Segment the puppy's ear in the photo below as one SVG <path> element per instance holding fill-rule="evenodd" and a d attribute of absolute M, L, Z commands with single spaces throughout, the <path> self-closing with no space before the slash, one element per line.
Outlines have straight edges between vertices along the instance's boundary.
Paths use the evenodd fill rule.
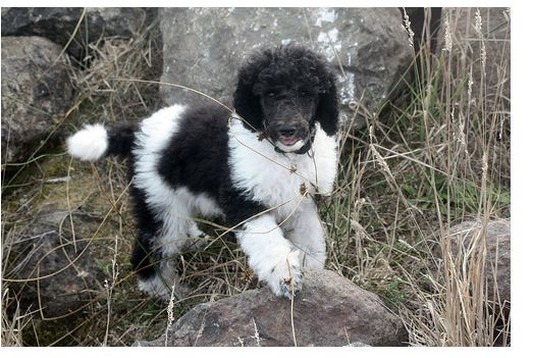
<path fill-rule="evenodd" d="M 267 67 L 270 62 L 271 55 L 268 51 L 254 56 L 253 56 L 245 66 L 240 69 L 238 76 L 238 80 L 233 100 L 234 102 L 234 107 L 238 115 L 244 119 L 245 126 L 255 131 L 263 129 L 263 121 L 264 119 L 259 96 L 254 93 L 254 88 L 258 82 L 258 77 L 261 70 Z"/>
<path fill-rule="evenodd" d="M 328 74 L 325 83 L 324 90 L 320 95 L 317 110 L 317 119 L 325 133 L 329 136 L 335 135 L 338 129 L 339 115 L 339 109 L 337 88 L 334 73 L 328 70 Z"/>

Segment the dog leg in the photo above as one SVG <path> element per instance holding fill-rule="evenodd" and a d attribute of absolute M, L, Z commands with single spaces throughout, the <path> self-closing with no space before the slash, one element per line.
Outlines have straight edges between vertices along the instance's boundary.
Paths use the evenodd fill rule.
<path fill-rule="evenodd" d="M 305 203 L 298 214 L 293 216 L 288 224 L 287 237 L 298 249 L 302 251 L 301 257 L 302 261 L 301 263 L 303 267 L 307 267 L 315 269 L 323 269 L 326 257 L 326 246 L 324 236 L 324 231 L 314 203 Z"/>
<path fill-rule="evenodd" d="M 243 229 L 236 232 L 236 235 L 243 250 L 249 259 L 249 264 L 252 269 L 258 276 L 259 280 L 265 281 L 276 296 L 283 296 L 289 298 L 301 288 L 302 281 L 300 252 L 294 249 L 290 242 L 284 238 L 282 230 L 280 229 L 272 215 L 266 214 L 250 220 L 243 225 Z"/>
<path fill-rule="evenodd" d="M 183 250 L 187 243 L 189 232 L 189 228 L 194 222 L 188 218 L 188 213 L 184 212 L 177 213 L 170 210 L 165 210 L 166 215 L 162 217 L 163 221 L 159 229 L 156 234 L 149 232 L 143 234 L 135 247 L 133 255 L 132 262 L 136 268 L 139 275 L 139 289 L 153 297 L 166 301 L 170 299 L 171 292 L 174 291 L 175 297 L 182 298 L 189 292 L 189 289 L 183 286 L 176 268 L 177 257 Z"/>
<path fill-rule="evenodd" d="M 176 289 L 177 281 L 175 264 L 171 260 L 165 259 L 159 263 L 158 268 L 154 270 L 154 274 L 147 277 L 139 277 L 138 284 L 140 291 L 147 293 L 152 297 L 160 299 L 167 302 L 170 298 L 173 287 L 176 296 L 180 296 Z"/>

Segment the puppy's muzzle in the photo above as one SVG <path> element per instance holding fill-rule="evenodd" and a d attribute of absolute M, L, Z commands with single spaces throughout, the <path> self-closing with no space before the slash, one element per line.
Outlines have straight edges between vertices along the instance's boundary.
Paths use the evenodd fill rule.
<path fill-rule="evenodd" d="M 279 123 L 272 125 L 268 130 L 270 136 L 275 146 L 284 152 L 294 152 L 299 150 L 306 144 L 309 139 L 309 127 L 307 122 L 303 121 L 297 121 L 290 123 Z"/>

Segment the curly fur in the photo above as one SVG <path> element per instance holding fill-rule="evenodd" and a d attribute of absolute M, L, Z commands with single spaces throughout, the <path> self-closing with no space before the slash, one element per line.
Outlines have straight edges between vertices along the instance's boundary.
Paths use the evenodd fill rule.
<path fill-rule="evenodd" d="M 139 123 L 125 122 L 106 125 L 88 125 L 68 139 L 69 152 L 79 159 L 92 161 L 108 155 L 119 155 L 129 158 L 132 179 L 131 194 L 139 231 L 132 255 L 132 264 L 139 276 L 139 288 L 157 297 L 168 298 L 169 290 L 176 278 L 173 256 L 196 239 L 207 237 L 196 225 L 196 217 L 222 217 L 233 228 L 239 243 L 249 260 L 249 264 L 260 280 L 266 282 L 276 295 L 289 297 L 302 286 L 302 267 L 323 268 L 326 255 L 324 233 L 313 199 L 314 194 L 331 194 L 335 178 L 337 162 L 336 137 L 338 122 L 338 108 L 335 78 L 326 61 L 308 49 L 291 45 L 263 51 L 252 56 L 239 72 L 234 98 L 235 116 L 220 106 L 190 107 L 178 104 L 160 110 Z"/>

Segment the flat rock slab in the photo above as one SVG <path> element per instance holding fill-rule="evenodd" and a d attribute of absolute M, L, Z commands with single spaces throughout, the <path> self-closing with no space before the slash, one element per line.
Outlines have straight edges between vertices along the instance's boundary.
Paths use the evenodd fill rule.
<path fill-rule="evenodd" d="M 377 296 L 358 287 L 348 280 L 331 271 L 306 271 L 304 286 L 293 301 L 273 296 L 267 287 L 247 292 L 211 303 L 198 305 L 183 316 L 171 326 L 165 334 L 153 341 L 138 341 L 135 346 L 315 346 L 404 346 L 408 340 L 407 333 L 400 319 L 386 308 Z"/>

